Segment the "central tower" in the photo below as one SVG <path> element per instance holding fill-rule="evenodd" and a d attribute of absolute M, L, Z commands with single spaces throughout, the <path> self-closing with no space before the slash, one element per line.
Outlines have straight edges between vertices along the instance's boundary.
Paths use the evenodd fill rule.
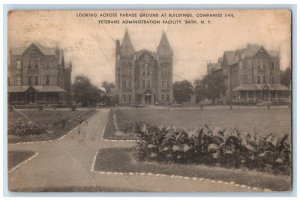
<path fill-rule="evenodd" d="M 165 33 L 163 31 L 161 39 L 156 52 L 154 52 L 144 49 L 137 51 L 134 50 L 128 31 L 126 30 L 121 44 L 119 40 L 116 41 L 116 55 L 115 78 L 116 87 L 119 98 L 119 102 L 124 105 L 129 104 L 168 104 L 173 103 L 173 91 L 172 86 L 173 80 L 172 76 L 173 72 L 173 52 Z"/>

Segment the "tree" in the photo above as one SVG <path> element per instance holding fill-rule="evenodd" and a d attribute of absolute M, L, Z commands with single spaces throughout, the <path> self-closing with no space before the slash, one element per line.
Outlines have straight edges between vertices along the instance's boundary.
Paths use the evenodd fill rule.
<path fill-rule="evenodd" d="M 194 83 L 195 86 L 196 100 L 200 101 L 206 99 L 204 98 L 208 98 L 212 100 L 214 104 L 216 99 L 221 97 L 221 95 L 225 94 L 226 88 L 224 80 L 224 76 L 223 76 L 222 72 L 212 72 L 214 73 L 210 73 L 204 76 L 202 80 L 196 80 Z"/>
<path fill-rule="evenodd" d="M 193 91 L 193 86 L 189 81 L 185 80 L 183 81 L 178 81 L 173 84 L 173 94 L 174 98 L 177 103 L 181 103 L 184 102 L 189 101 L 191 100 L 191 96 L 194 92 Z"/>
<path fill-rule="evenodd" d="M 95 86 L 90 82 L 89 78 L 83 75 L 80 75 L 76 77 L 74 82 L 72 85 L 73 95 L 73 100 L 77 103 L 81 103 L 83 107 L 88 106 L 94 106 L 99 102 L 101 101 L 101 90 Z"/>
<path fill-rule="evenodd" d="M 291 68 L 289 67 L 287 68 L 283 71 L 281 71 L 281 84 L 289 88 L 290 88 L 291 82 Z"/>
<path fill-rule="evenodd" d="M 102 82 L 102 87 L 105 88 L 107 94 L 109 94 L 111 90 L 111 89 L 115 87 L 114 83 L 110 83 L 106 81 Z"/>
<path fill-rule="evenodd" d="M 201 79 L 198 79 L 194 81 L 194 92 L 196 96 L 196 103 L 198 103 L 204 100 L 205 100 L 206 96 L 207 98 L 208 91 L 207 87 L 203 84 Z"/>

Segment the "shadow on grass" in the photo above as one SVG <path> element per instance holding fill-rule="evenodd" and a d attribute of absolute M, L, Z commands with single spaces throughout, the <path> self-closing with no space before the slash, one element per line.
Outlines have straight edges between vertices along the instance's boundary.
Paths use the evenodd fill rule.
<path fill-rule="evenodd" d="M 8 154 L 8 169 L 9 171 L 19 164 L 26 160 L 35 154 L 35 152 L 31 151 L 9 151 Z"/>
<path fill-rule="evenodd" d="M 238 169 L 229 169 L 218 167 L 211 167 L 203 165 L 193 165 L 171 164 L 165 164 L 154 162 L 146 162 L 136 161 L 133 157 L 133 151 L 128 148 L 111 149 L 106 149 L 100 150 L 96 158 L 95 166 L 94 167 L 95 171 L 125 172 L 135 172 L 139 173 L 143 172 L 147 172 L 155 174 L 159 174 L 174 175 L 192 177 L 204 178 L 216 180 L 220 180 L 230 182 L 234 181 L 236 183 L 243 185 L 253 186 L 263 188 L 267 188 L 273 191 L 287 191 L 291 190 L 291 177 L 285 176 L 280 176 L 270 175 L 265 173 L 253 171 Z"/>

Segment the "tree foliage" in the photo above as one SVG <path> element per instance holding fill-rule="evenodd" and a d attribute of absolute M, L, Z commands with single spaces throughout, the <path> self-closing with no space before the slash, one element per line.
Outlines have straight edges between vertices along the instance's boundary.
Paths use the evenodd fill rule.
<path fill-rule="evenodd" d="M 183 102 L 190 101 L 191 99 L 191 95 L 194 93 L 193 86 L 189 81 L 185 80 L 183 81 L 178 81 L 173 84 L 173 94 L 174 98 L 177 103 L 181 103 Z"/>
<path fill-rule="evenodd" d="M 74 82 L 72 85 L 73 96 L 73 100 L 77 103 L 81 103 L 83 107 L 90 106 L 94 106 L 99 102 L 101 101 L 101 90 L 94 85 L 90 82 L 89 78 L 83 75 L 80 75 L 76 77 Z"/>
<path fill-rule="evenodd" d="M 108 94 L 112 91 L 110 90 L 115 87 L 114 83 L 110 82 L 112 83 L 110 83 L 106 81 L 102 82 L 102 87 L 105 88 L 107 94 Z"/>
<path fill-rule="evenodd" d="M 291 82 L 291 69 L 289 66 L 286 70 L 282 71 L 281 72 L 281 84 L 289 88 L 290 88 Z"/>
<path fill-rule="evenodd" d="M 196 80 L 194 83 L 195 87 L 195 91 L 196 97 L 197 102 L 204 100 L 206 98 L 211 99 L 215 104 L 215 100 L 225 94 L 226 88 L 223 74 L 218 72 L 213 72 L 215 73 L 210 73 L 206 75 L 200 80 Z"/>

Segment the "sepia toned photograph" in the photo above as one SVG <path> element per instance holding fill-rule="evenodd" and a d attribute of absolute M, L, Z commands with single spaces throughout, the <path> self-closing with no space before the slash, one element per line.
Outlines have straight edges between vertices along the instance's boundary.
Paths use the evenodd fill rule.
<path fill-rule="evenodd" d="M 120 10 L 9 10 L 7 18 L 7 164 L 8 191 L 13 192 L 264 192 L 292 192 L 293 169 L 292 96 L 292 12 L 286 9 L 194 10 L 173 9 L 161 10 Z"/>

